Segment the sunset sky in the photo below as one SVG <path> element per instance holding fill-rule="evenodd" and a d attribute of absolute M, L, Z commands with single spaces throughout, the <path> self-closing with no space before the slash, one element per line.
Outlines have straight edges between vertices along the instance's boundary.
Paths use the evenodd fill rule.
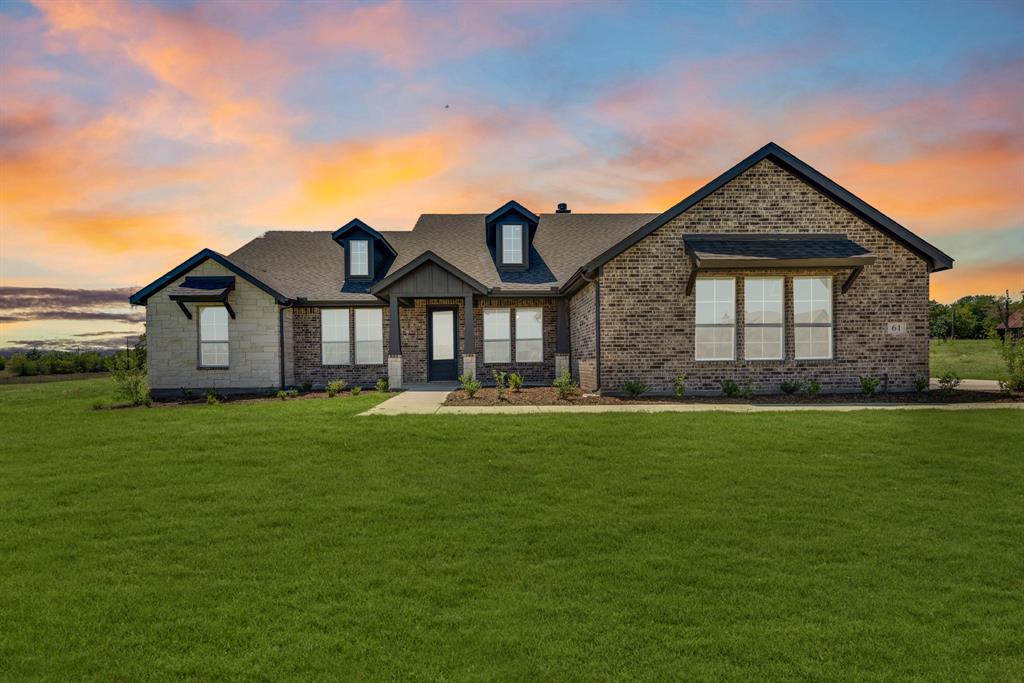
<path fill-rule="evenodd" d="M 334 229 L 356 216 L 379 229 L 411 228 L 420 212 L 487 212 L 513 197 L 538 212 L 565 200 L 577 211 L 662 211 L 766 142 L 773 140 L 957 259 L 954 271 L 933 275 L 932 297 L 945 302 L 967 293 L 1021 292 L 1024 284 L 1024 3 L 515 3 L 144 2 L 0 1 L 0 348 L 60 339 L 84 346 L 140 330 L 141 312 L 127 309 L 127 291 L 146 284 L 203 247 L 229 252 L 267 229 Z"/>

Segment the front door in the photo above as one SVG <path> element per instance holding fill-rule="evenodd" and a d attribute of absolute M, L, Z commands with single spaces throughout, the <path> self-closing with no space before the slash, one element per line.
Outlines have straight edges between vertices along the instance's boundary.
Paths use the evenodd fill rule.
<path fill-rule="evenodd" d="M 457 352 L 457 309 L 448 308 L 444 309 L 429 309 L 428 314 L 428 381 L 452 381 L 457 378 L 458 372 L 456 356 Z"/>

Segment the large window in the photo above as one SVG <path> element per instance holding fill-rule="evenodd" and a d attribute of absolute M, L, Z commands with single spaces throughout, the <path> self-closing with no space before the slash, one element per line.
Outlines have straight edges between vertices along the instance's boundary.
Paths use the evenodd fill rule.
<path fill-rule="evenodd" d="M 228 323 L 229 317 L 226 308 L 219 306 L 204 306 L 199 308 L 200 358 L 200 366 L 205 367 L 215 367 L 226 368 L 229 364 Z"/>
<path fill-rule="evenodd" d="M 322 365 L 341 365 L 350 363 L 349 309 L 321 309 Z"/>
<path fill-rule="evenodd" d="M 511 342 L 510 309 L 506 308 L 484 308 L 483 313 L 483 343 L 484 363 L 511 363 Z"/>
<path fill-rule="evenodd" d="M 695 360 L 735 360 L 735 278 L 697 278 L 696 283 L 695 346 Z"/>
<path fill-rule="evenodd" d="M 348 242 L 350 254 L 349 256 L 350 276 L 369 276 L 369 242 L 366 240 L 352 240 Z"/>
<path fill-rule="evenodd" d="M 744 328 L 745 358 L 749 360 L 783 360 L 783 278 L 744 278 L 744 288 L 745 324 Z"/>
<path fill-rule="evenodd" d="M 794 350 L 796 359 L 831 359 L 833 354 L 832 345 L 832 277 L 793 277 Z"/>
<path fill-rule="evenodd" d="M 522 363 L 543 362 L 543 313 L 541 308 L 517 308 L 515 332 L 516 342 L 516 363 Z"/>
<path fill-rule="evenodd" d="M 523 264 L 523 225 L 507 224 L 502 226 L 502 264 Z"/>
<path fill-rule="evenodd" d="M 355 364 L 380 364 L 384 362 L 383 353 L 383 310 L 379 308 L 369 308 L 365 309 L 355 309 Z"/>

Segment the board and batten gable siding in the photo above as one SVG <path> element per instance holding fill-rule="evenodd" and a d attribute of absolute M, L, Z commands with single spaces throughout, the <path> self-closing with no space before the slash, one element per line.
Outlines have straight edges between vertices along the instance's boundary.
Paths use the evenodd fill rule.
<path fill-rule="evenodd" d="M 454 297 L 474 294 L 476 291 L 461 279 L 433 262 L 426 262 L 389 286 L 383 294 L 390 296 L 409 297 Z"/>
<path fill-rule="evenodd" d="M 759 392 L 778 392 L 780 382 L 787 379 L 817 379 L 826 391 L 857 391 L 860 376 L 879 377 L 894 391 L 914 389 L 916 379 L 928 376 L 928 263 L 920 256 L 767 159 L 762 161 L 604 265 L 601 274 L 601 382 L 603 390 L 620 392 L 627 379 L 642 379 L 656 392 L 672 391 L 672 378 L 685 372 L 688 390 L 717 391 L 723 379 L 755 383 Z M 736 277 L 736 361 L 695 361 L 694 356 L 694 296 L 684 293 L 691 266 L 683 248 L 683 236 L 698 233 L 789 233 L 841 233 L 870 250 L 877 260 L 867 267 L 845 295 L 839 291 L 851 269 L 714 271 L 707 275 Z M 743 276 L 778 275 L 786 278 L 785 315 L 785 358 L 781 361 L 743 361 Z M 833 276 L 834 359 L 830 360 L 794 360 L 791 277 L 815 274 Z M 906 334 L 892 337 L 886 331 L 887 322 L 904 322 Z M 572 324 L 576 348 L 576 322 Z"/>
<path fill-rule="evenodd" d="M 254 391 L 279 387 L 281 368 L 279 326 L 279 307 L 272 296 L 212 260 L 207 260 L 190 271 L 188 276 L 231 276 L 235 278 L 235 288 L 227 298 L 237 317 L 229 320 L 229 368 L 199 368 L 199 316 L 196 308 L 207 304 L 185 303 L 193 318 L 186 317 L 176 302 L 168 298 L 167 291 L 184 280 L 185 275 L 150 297 L 146 304 L 146 321 L 149 385 L 156 394 L 168 395 L 185 387 L 195 390 Z"/>

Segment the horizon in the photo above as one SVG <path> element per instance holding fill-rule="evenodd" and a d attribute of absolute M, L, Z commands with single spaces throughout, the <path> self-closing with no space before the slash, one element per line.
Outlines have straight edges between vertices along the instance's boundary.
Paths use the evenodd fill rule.
<path fill-rule="evenodd" d="M 141 332 L 144 310 L 128 307 L 127 296 L 205 247 L 228 253 L 267 230 L 332 230 L 357 216 L 379 230 L 410 229 L 420 213 L 487 213 L 512 198 L 541 213 L 564 201 L 576 212 L 663 212 L 771 139 L 955 259 L 954 269 L 931 277 L 931 299 L 946 303 L 973 294 L 1020 296 L 1024 286 L 1024 7 L 1018 3 L 899 3 L 880 13 L 863 4 L 727 3 L 713 5 L 484 3 L 136 2 L 69 2 L 6 0 L 0 9 L 0 253 L 0 346 L 113 343 Z"/>

